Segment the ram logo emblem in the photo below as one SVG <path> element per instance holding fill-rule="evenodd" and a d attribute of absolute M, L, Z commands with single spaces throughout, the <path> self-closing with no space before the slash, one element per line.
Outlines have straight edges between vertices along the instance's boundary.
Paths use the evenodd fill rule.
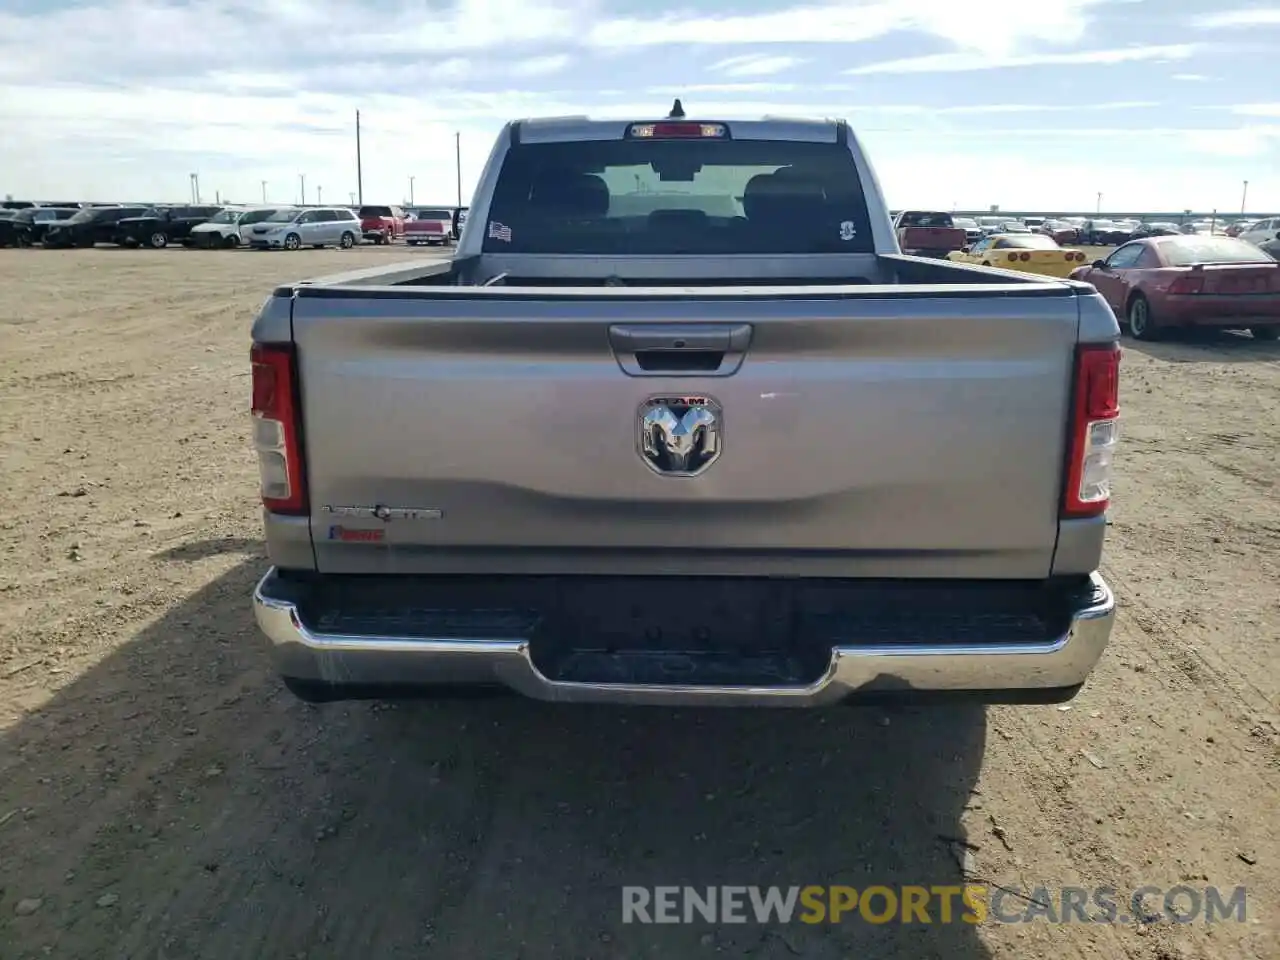
<path fill-rule="evenodd" d="M 704 472 L 721 456 L 723 441 L 723 415 L 720 405 L 711 398 L 703 396 L 672 397 L 664 396 L 650 399 L 641 406 L 638 415 L 638 449 L 646 464 L 657 473 L 665 476 L 692 477 Z"/>

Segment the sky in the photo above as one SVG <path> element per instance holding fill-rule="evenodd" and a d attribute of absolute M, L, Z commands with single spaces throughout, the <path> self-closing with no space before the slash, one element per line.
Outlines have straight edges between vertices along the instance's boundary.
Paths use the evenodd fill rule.
<path fill-rule="evenodd" d="M 0 0 L 0 194 L 26 199 L 187 200 L 197 173 L 202 200 L 297 202 L 305 181 L 306 201 L 348 203 L 356 188 L 355 112 L 361 111 L 364 202 L 454 203 L 456 196 L 455 142 L 459 148 L 463 201 L 468 202 L 497 132 L 507 119 L 573 114 L 630 119 L 661 118 L 679 95 L 690 118 L 729 119 L 769 114 L 846 118 L 866 147 L 891 206 L 950 209 L 1168 211 L 1189 208 L 1239 213 L 1246 186 L 1250 212 L 1280 214 L 1280 89 L 1274 69 L 1280 50 L 1280 4 L 1245 0 L 859 0 L 791 4 L 783 0 Z"/>

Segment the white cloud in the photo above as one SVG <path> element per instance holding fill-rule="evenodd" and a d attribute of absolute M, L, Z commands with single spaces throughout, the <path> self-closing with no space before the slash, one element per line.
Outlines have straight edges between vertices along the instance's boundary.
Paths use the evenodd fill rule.
<path fill-rule="evenodd" d="M 1091 205 L 1095 189 L 1119 190 L 1104 178 L 1114 159 L 1143 156 L 1124 181 L 1137 203 L 1160 183 L 1213 183 L 1254 176 L 1261 151 L 1277 144 L 1268 103 L 1216 108 L 1228 130 L 1176 130 L 1191 109 L 1139 97 L 1160 97 L 1169 86 L 1166 67 L 1121 93 L 1097 83 L 1093 94 L 1064 96 L 1056 85 L 1074 65 L 1187 59 L 1213 50 L 1209 44 L 1163 42 L 1179 28 L 1153 1 L 1135 6 L 1129 18 L 1149 17 L 1150 46 L 1116 48 L 1092 17 L 1106 0 L 859 0 L 753 0 L 748 13 L 723 13 L 708 3 L 666 0 L 622 16 L 616 0 L 128 0 L 82 0 L 73 8 L 0 2 L 0 129 L 0 190 L 39 196 L 79 194 L 88 199 L 187 195 L 187 172 L 200 171 L 202 185 L 240 199 L 257 198 L 263 178 L 273 199 L 294 198 L 300 173 L 329 200 L 355 190 L 353 113 L 362 111 L 365 196 L 386 201 L 400 199 L 413 175 L 419 201 L 440 202 L 454 198 L 454 132 L 461 132 L 464 195 L 469 193 L 500 124 L 511 117 L 586 113 L 612 117 L 648 117 L 681 95 L 688 110 L 728 117 L 769 114 L 847 117 L 868 141 L 881 176 L 906 203 L 950 203 L 950 194 L 993 192 L 984 202 L 1012 203 L 1015 196 L 1065 197 L 1080 184 Z M 991 73 L 982 86 L 940 87 L 927 73 L 1034 65 L 1048 68 L 1014 85 Z M 988 157 L 993 137 L 1022 161 L 993 168 Z M 1057 166 L 1033 158 L 1047 146 L 1073 151 Z M 1215 156 L 1214 178 L 1196 177 L 1198 152 Z M 1143 110 L 1163 105 L 1160 129 L 1142 130 Z M 1192 68 L 1229 76 L 1231 69 L 1197 59 Z M 1161 175 L 1142 178 L 1156 152 L 1161 158 Z M 1098 74 L 1084 69 L 1066 82 L 1085 85 Z M 935 151 L 941 145 L 949 160 L 940 174 Z M 840 76 L 847 69 L 888 79 Z M 1089 159 L 1075 148 L 1089 137 Z"/>
<path fill-rule="evenodd" d="M 940 106 L 923 104 L 871 103 L 855 100 L 842 102 L 840 97 L 831 97 L 827 102 L 812 108 L 820 116 L 836 113 L 944 116 L 948 115 L 1056 112 L 1080 112 L 1142 109 L 1160 106 L 1160 102 L 1151 100 L 1102 101 L 1079 103 L 1001 103 Z M 658 96 L 686 96 L 692 93 L 725 94 L 783 94 L 803 92 L 807 94 L 857 94 L 866 92 L 865 84 L 849 82 L 835 83 L 780 83 L 771 82 L 752 82 L 649 86 L 638 92 Z M 602 95 L 634 96 L 637 91 L 601 91 Z M 793 114 L 797 108 L 793 104 L 789 109 Z M 699 102 L 699 111 L 706 106 Z M 739 108 L 735 113 L 745 115 Z"/>
<path fill-rule="evenodd" d="M 1252 158 L 1272 155 L 1280 146 L 1280 125 L 1259 125 L 1226 130 L 1195 130 L 1181 131 L 1186 137 L 1186 146 L 1199 153 L 1221 157 L 1240 158 Z"/>
<path fill-rule="evenodd" d="M 1273 102 L 1269 103 L 1235 104 L 1229 107 L 1230 112 L 1236 115 L 1243 116 L 1276 117 L 1280 117 L 1280 103 Z"/>
<path fill-rule="evenodd" d="M 461 57 L 453 57 L 431 64 L 430 69 L 432 76 L 438 80 L 460 80 L 470 75 L 474 68 L 472 61 Z M 366 65 L 356 65 L 354 69 L 361 72 Z"/>
<path fill-rule="evenodd" d="M 1071 45 L 1084 37 L 1091 11 L 1106 0 L 1057 0 L 1050 4 L 1019 3 L 1008 0 L 868 0 L 855 6 L 845 3 L 804 4 L 750 14 L 694 13 L 666 10 L 639 17 L 610 16 L 605 0 L 455 0 L 426 9 L 419 0 L 390 0 L 373 11 L 349 0 L 207 0 L 182 6 L 162 0 L 93 0 L 83 5 L 23 14 L 0 12 L 0 76 L 18 80 L 72 69 L 116 73 L 129 66 L 152 73 L 188 74 L 197 65 L 226 61 L 228 51 L 252 51 L 264 62 L 293 62 L 310 57 L 382 58 L 409 55 L 424 57 L 519 51 L 547 44 L 612 49 L 667 45 L 822 44 L 871 40 L 899 30 L 933 37 L 963 50 L 1008 57 L 1030 44 Z M 110 57 L 102 57 L 104 38 L 110 38 Z"/>
<path fill-rule="evenodd" d="M 581 17 L 594 7 L 594 0 L 463 0 L 429 12 L 411 0 L 399 0 L 374 12 L 345 0 L 206 0 L 183 7 L 160 0 L 96 0 L 88 4 L 24 14 L 0 12 L 0 77 L 20 81 L 35 76 L 61 76 L 83 69 L 85 75 L 189 75 L 248 53 L 272 69 L 303 62 L 394 58 L 413 54 L 428 66 L 435 58 L 486 51 L 516 49 L 571 40 L 581 33 Z"/>
<path fill-rule="evenodd" d="M 516 63 L 509 68 L 508 73 L 515 77 L 530 78 L 546 76 L 563 71 L 571 63 L 571 58 L 565 53 L 545 56 L 533 57 Z"/>
<path fill-rule="evenodd" d="M 1182 82 L 1206 82 L 1210 80 L 1210 77 L 1202 74 L 1190 73 L 1177 73 L 1172 75 L 1171 79 Z"/>
<path fill-rule="evenodd" d="M 1280 7 L 1256 7 L 1208 14 L 1195 17 L 1192 21 L 1193 26 L 1204 29 L 1232 28 L 1275 25 L 1280 25 Z"/>
<path fill-rule="evenodd" d="M 867 138 L 868 149 L 873 153 L 880 179 L 890 205 L 942 209 L 985 209 L 996 203 L 1006 210 L 1093 211 L 1098 191 L 1103 192 L 1103 212 L 1178 211 L 1188 207 L 1198 210 L 1239 210 L 1240 178 L 1224 176 L 1218 184 L 1194 177 L 1194 171 L 1203 168 L 1204 160 L 1168 163 L 1154 168 L 1145 157 L 1100 161 L 1074 156 L 1028 164 L 1002 164 L 993 178 L 989 158 L 974 154 L 948 153 L 946 165 L 952 176 L 939 178 L 937 157 L 882 137 Z M 1259 196 L 1257 205 L 1266 210 L 1271 201 Z M 1062 185 L 1050 191 L 1045 186 L 1050 183 Z M 1221 162 L 1230 163 L 1232 158 L 1220 157 Z"/>
<path fill-rule="evenodd" d="M 1107 65 L 1128 62 L 1185 60 L 1196 54 L 1199 48 L 1196 44 L 1170 44 L 1014 56 L 994 57 L 962 52 L 916 57 L 873 63 L 844 71 L 850 75 L 964 72 L 1034 66 Z"/>
<path fill-rule="evenodd" d="M 778 55 L 743 55 L 723 59 L 711 65 L 710 71 L 733 77 L 769 76 L 784 72 L 806 62 L 804 58 Z"/>
<path fill-rule="evenodd" d="M 588 43 L 606 48 L 694 42 L 704 44 L 767 44 L 854 43 L 874 39 L 895 31 L 914 31 L 935 37 L 962 49 L 1008 56 L 1029 42 L 1069 45 L 1084 38 L 1090 9 L 1101 5 L 1106 0 L 1058 0 L 1049 4 L 1014 2 L 1010 0 L 870 0 L 859 4 L 836 3 L 805 5 L 764 13 L 738 15 L 665 13 L 649 17 L 606 20 L 595 25 L 587 34 Z"/>
<path fill-rule="evenodd" d="M 1095 111 L 1109 111 L 1152 108 L 1160 105 L 1158 101 L 1108 101 L 1091 103 L 1045 104 L 999 104 L 971 105 L 939 108 L 929 107 L 918 108 L 924 112 L 939 113 L 945 115 L 1057 112 L 1073 113 Z"/>
<path fill-rule="evenodd" d="M 716 94 L 765 93 L 781 94 L 807 90 L 829 89 L 821 85 L 786 83 L 771 81 L 751 82 L 699 83 L 673 85 L 649 86 L 638 92 L 663 96 L 678 96 L 683 97 L 693 94 L 711 93 Z M 638 91 L 609 90 L 601 92 L 603 96 L 634 96 Z"/>

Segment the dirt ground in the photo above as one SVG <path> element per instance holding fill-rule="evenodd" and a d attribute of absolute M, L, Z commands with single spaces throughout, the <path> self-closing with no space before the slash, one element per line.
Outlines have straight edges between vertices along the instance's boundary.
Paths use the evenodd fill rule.
<path fill-rule="evenodd" d="M 1280 346 L 1233 335 L 1147 346 L 1125 341 L 1123 450 L 1106 571 L 1124 606 L 1112 645 L 1091 682 L 1069 707 L 856 708 L 814 713 L 565 709 L 518 701 L 303 706 L 278 687 L 253 623 L 248 594 L 264 566 L 248 427 L 248 323 L 274 283 L 410 256 L 404 249 L 297 253 L 0 250 L 0 958 L 582 958 L 740 956 L 776 958 L 1274 958 L 1280 955 L 1280 489 Z M 973 880 L 1030 892 L 1036 885 L 1248 887 L 1248 919 L 1242 923 L 895 925 L 623 925 L 622 884 L 947 884 Z"/>

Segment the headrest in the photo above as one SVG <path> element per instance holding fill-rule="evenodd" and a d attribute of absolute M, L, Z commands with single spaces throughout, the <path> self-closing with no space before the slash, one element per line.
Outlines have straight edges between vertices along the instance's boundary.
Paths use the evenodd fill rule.
<path fill-rule="evenodd" d="M 742 201 L 744 213 L 748 219 L 768 217 L 773 218 L 787 215 L 789 211 L 793 213 L 797 204 L 821 202 L 823 197 L 822 187 L 811 179 L 785 166 L 772 174 L 756 175 L 749 180 L 745 188 Z"/>
<path fill-rule="evenodd" d="M 531 205 L 535 206 L 540 212 L 567 217 L 596 217 L 605 215 L 609 208 L 609 191 L 604 181 L 599 176 L 560 170 L 551 170 L 543 173 L 534 184 L 530 196 Z"/>

